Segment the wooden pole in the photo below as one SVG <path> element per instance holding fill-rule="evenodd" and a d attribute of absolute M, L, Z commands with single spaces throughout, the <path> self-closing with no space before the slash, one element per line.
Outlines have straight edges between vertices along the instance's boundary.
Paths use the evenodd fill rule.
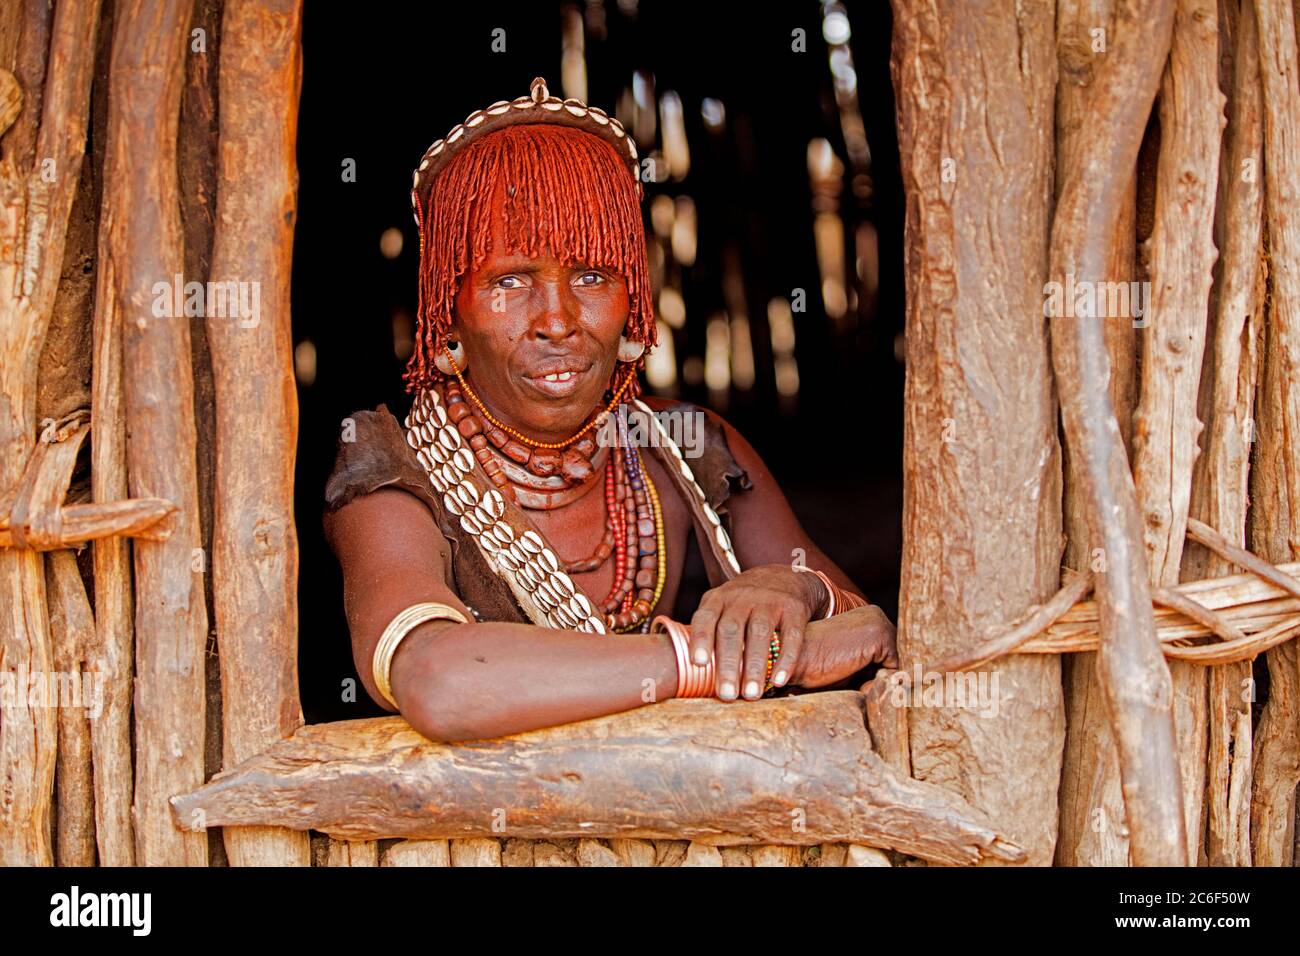
<path fill-rule="evenodd" d="M 858 692 L 827 692 L 733 706 L 714 701 L 675 700 L 618 715 L 493 740 L 454 745 L 432 744 L 396 717 L 311 725 L 195 791 L 172 800 L 178 823 L 201 820 L 208 826 L 284 826 L 321 831 L 338 840 L 451 839 L 453 866 L 462 840 L 610 837 L 733 844 L 854 842 L 888 847 L 938 862 L 971 864 L 991 856 L 1020 861 L 1026 855 L 988 824 L 987 818 L 948 790 L 899 776 L 871 751 Z"/>
<path fill-rule="evenodd" d="M 1062 661 L 1066 718 L 1066 736 L 1060 791 L 1059 833 L 1055 861 L 1062 865 L 1124 865 L 1127 860 L 1123 802 L 1119 784 L 1118 759 L 1096 673 L 1096 653 L 1090 651 L 1067 655 Z M 1057 53 L 1059 69 L 1057 92 L 1056 133 L 1057 166 L 1063 169 L 1078 162 L 1091 134 L 1093 100 L 1098 73 L 1108 57 L 1106 42 L 1113 29 L 1115 0 L 1057 0 Z M 1125 315 L 1103 317 L 1105 343 L 1111 368 L 1110 393 L 1120 432 L 1127 447 L 1132 441 L 1131 417 L 1136 403 L 1136 368 L 1137 346 L 1133 317 Z M 1066 538 L 1064 565 L 1081 571 L 1090 570 L 1094 562 L 1087 508 L 1067 445 L 1063 454 L 1064 471 L 1063 522 Z M 1125 283 L 1136 279 L 1136 168 L 1121 201 L 1105 274 L 1113 280 Z M 1058 195 L 1064 180 L 1057 176 Z"/>
<path fill-rule="evenodd" d="M 1159 100 L 1161 133 L 1154 226 L 1150 241 L 1151 301 L 1144 337 L 1139 403 L 1134 422 L 1134 477 L 1152 587 L 1171 587 L 1179 582 L 1193 472 L 1202 424 L 1197 417 L 1197 400 L 1205 342 L 1215 249 L 1213 231 L 1224 99 L 1218 84 L 1217 0 L 1177 0 L 1170 55 Z M 1194 866 L 1199 856 L 1207 738 L 1206 670 L 1191 663 L 1170 662 L 1188 857 L 1186 864 Z"/>
<path fill-rule="evenodd" d="M 1223 250 L 1216 292 L 1213 328 L 1202 379 L 1201 407 L 1208 426 L 1204 452 L 1196 462 L 1190 513 L 1239 546 L 1245 546 L 1249 471 L 1260 338 L 1263 321 L 1264 282 L 1262 232 L 1263 182 L 1263 136 L 1256 19 L 1249 5 L 1238 12 L 1237 0 L 1228 0 L 1220 25 L 1221 35 L 1230 31 L 1232 56 L 1228 118 L 1219 181 L 1216 230 Z M 1206 780 L 1205 859 L 1212 866 L 1249 866 L 1249 792 L 1242 801 L 1241 782 L 1251 780 L 1251 660 L 1213 667 L 1209 673 L 1209 741 Z M 1190 548 L 1183 557 L 1183 579 L 1231 575 L 1234 565 L 1207 548 Z"/>
<path fill-rule="evenodd" d="M 93 866 L 95 862 L 95 809 L 90 728 L 99 715 L 94 700 L 99 697 L 99 675 L 96 662 L 87 659 L 87 651 L 93 642 L 95 624 L 74 554 L 69 550 L 54 551 L 46 560 L 47 588 L 56 673 L 60 674 L 58 709 L 58 750 L 56 780 L 57 825 L 56 858 L 58 866 Z"/>
<path fill-rule="evenodd" d="M 1274 562 L 1300 559 L 1300 220 L 1295 212 L 1300 208 L 1300 92 L 1297 88 L 1298 57 L 1293 9 L 1289 0 L 1256 0 L 1264 112 L 1265 208 L 1269 251 L 1269 310 L 1256 424 L 1256 459 L 1252 472 L 1252 551 Z M 1251 814 L 1251 835 L 1254 865 L 1263 867 L 1292 863 L 1296 787 L 1300 777 L 1300 678 L 1295 641 L 1268 651 L 1269 693 L 1257 731 L 1254 750 L 1255 772 Z"/>
<path fill-rule="evenodd" d="M 292 733 L 303 723 L 297 684 L 297 543 L 293 514 L 294 451 L 297 433 L 297 404 L 293 376 L 289 296 L 296 193 L 296 121 L 301 73 L 299 0 L 228 0 L 225 7 L 220 75 L 220 150 L 218 208 L 212 271 L 213 282 L 250 283 L 259 288 L 260 311 L 248 316 L 207 319 L 216 393 L 217 478 L 215 491 L 214 580 L 222 679 L 224 766 L 232 767 Z M 233 865 L 310 865 L 310 849 L 305 835 L 291 831 L 226 831 L 223 837 Z"/>
<path fill-rule="evenodd" d="M 97 0 L 66 0 L 51 17 L 47 3 L 30 3 L 25 7 L 23 33 L 16 52 L 24 106 L 3 140 L 5 152 L 0 168 L 0 492 L 11 492 L 21 479 L 37 438 L 37 377 L 41 347 L 52 316 L 63 257 L 68 220 L 78 186 L 86 139 L 95 31 L 99 8 Z M 4 780 L 4 797 L 0 802 L 0 865 L 48 865 L 52 862 L 50 814 L 57 745 L 57 724 L 54 708 L 15 706 L 0 712 L 0 780 Z M 43 557 L 30 550 L 0 550 L 0 656 L 6 677 L 25 688 L 31 676 L 51 673 L 54 661 L 47 616 Z"/>
<path fill-rule="evenodd" d="M 898 640 L 905 667 L 962 652 L 978 636 L 1043 601 L 1058 589 L 1061 547 L 1059 449 L 1043 308 L 1052 184 L 1053 121 L 1056 86 L 1053 20 L 1050 6 L 995 0 L 978 3 L 894 1 L 893 72 L 907 213 L 905 227 L 907 301 L 904 467 L 904 534 Z M 911 769 L 918 779 L 950 788 L 990 815 L 1040 866 L 1051 862 L 1056 833 L 1059 762 L 1064 732 L 1059 660 L 1010 656 L 987 665 L 990 686 L 997 687 L 998 713 L 992 719 L 975 707 L 910 708 Z"/>
<path fill-rule="evenodd" d="M 204 605 L 195 459 L 196 445 L 188 323 L 170 294 L 156 292 L 159 283 L 169 288 L 184 267 L 178 200 L 176 149 L 180 99 L 191 3 L 180 0 L 128 0 L 117 7 L 110 78 L 108 138 L 104 172 L 112 205 L 104 213 L 116 309 L 122 330 L 129 483 L 133 496 L 161 496 L 177 504 L 173 535 L 165 542 L 136 541 L 134 548 L 136 600 L 135 769 L 134 816 L 138 865 L 204 865 L 208 861 L 204 836 L 176 829 L 167 811 L 166 799 L 203 781 L 204 665 L 207 619 Z"/>
<path fill-rule="evenodd" d="M 1098 670 L 1117 747 L 1133 862 L 1139 865 L 1177 865 L 1187 862 L 1186 839 L 1179 792 L 1170 678 L 1156 637 L 1135 491 L 1109 393 L 1109 369 L 1101 321 L 1095 309 L 1051 321 L 1052 353 L 1066 439 L 1104 565 L 1098 569 L 1096 590 L 1101 632 Z M 1104 281 L 1114 229 L 1170 43 L 1174 9 L 1173 0 L 1161 0 L 1142 8 L 1120 4 L 1109 36 L 1108 53 L 1095 84 L 1093 134 L 1077 161 L 1057 169 L 1064 182 L 1051 228 L 1051 280 Z"/>

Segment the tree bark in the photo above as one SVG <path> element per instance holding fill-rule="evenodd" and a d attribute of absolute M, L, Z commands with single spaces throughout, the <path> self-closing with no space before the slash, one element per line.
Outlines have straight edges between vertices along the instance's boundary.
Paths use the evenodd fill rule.
<path fill-rule="evenodd" d="M 946 790 L 898 776 L 871 751 L 857 692 L 831 692 L 750 703 L 741 708 L 715 702 L 676 700 L 618 715 L 500 739 L 453 745 L 432 744 L 397 717 L 311 725 L 195 791 L 172 800 L 178 824 L 281 826 L 322 831 L 337 839 L 452 839 L 453 866 L 459 841 L 501 835 L 531 839 L 610 838 L 701 841 L 713 844 L 854 842 L 896 848 L 915 856 L 950 863 L 974 863 L 985 857 L 1024 858 L 980 813 Z"/>
<path fill-rule="evenodd" d="M 129 483 L 133 496 L 161 496 L 178 505 L 171 537 L 165 542 L 136 541 L 134 548 L 136 596 L 135 772 L 134 817 L 138 865 L 206 865 L 206 838 L 174 827 L 165 800 L 203 781 L 204 665 L 207 619 L 195 556 L 201 555 L 188 323 L 168 294 L 157 296 L 155 283 L 170 284 L 183 271 L 183 247 L 179 216 L 176 145 L 191 3 L 180 0 L 128 0 L 117 7 L 110 84 L 105 180 L 115 183 L 100 227 L 107 232 L 114 300 L 122 332 Z"/>
<path fill-rule="evenodd" d="M 990 627 L 1007 622 L 1057 590 L 1061 555 L 1060 461 L 1043 310 L 1043 288 L 1046 281 L 1056 75 L 1051 8 L 1002 0 L 971 3 L 894 1 L 893 72 L 907 210 L 905 224 L 907 297 L 904 462 L 904 535 L 898 642 L 905 666 L 959 652 Z M 996 719 L 957 706 L 910 709 L 911 764 L 916 778 L 950 788 L 987 813 L 1040 865 L 1051 862 L 1057 827 L 1056 800 L 1064 726 L 1058 659 L 1009 656 L 987 666 L 1000 703 Z"/>
<path fill-rule="evenodd" d="M 1170 678 L 1156 636 L 1135 491 L 1109 393 L 1109 367 L 1101 320 L 1095 308 L 1051 320 L 1052 354 L 1066 437 L 1103 565 L 1097 569 L 1097 602 L 1100 612 L 1101 645 L 1097 665 L 1118 754 L 1133 863 L 1140 865 L 1183 864 L 1187 857 L 1178 781 Z M 1174 6 L 1172 0 L 1151 4 L 1118 3 L 1106 60 L 1096 81 L 1094 133 L 1082 155 L 1057 170 L 1063 181 L 1052 226 L 1051 280 L 1105 281 L 1113 233 L 1170 42 Z"/>

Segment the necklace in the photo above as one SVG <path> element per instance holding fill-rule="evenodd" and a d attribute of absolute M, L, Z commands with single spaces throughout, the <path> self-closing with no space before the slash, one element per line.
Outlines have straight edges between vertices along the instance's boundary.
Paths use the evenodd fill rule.
<path fill-rule="evenodd" d="M 450 364 L 461 390 L 472 402 L 479 412 L 489 423 L 525 446 L 536 449 L 559 450 L 564 449 L 578 441 L 596 426 L 602 422 L 619 403 L 623 395 L 636 379 L 636 369 L 634 365 L 630 366 L 623 380 L 604 409 L 590 420 L 578 432 L 561 442 L 539 442 L 528 437 L 496 419 L 466 381 L 450 350 L 444 344 L 443 349 Z"/>
<path fill-rule="evenodd" d="M 524 509 L 553 510 L 580 499 L 603 474 L 606 511 L 604 535 L 591 554 L 584 558 L 562 562 L 567 574 L 592 572 L 614 559 L 613 583 L 601 606 L 607 630 L 621 632 L 647 629 L 652 611 L 662 595 L 666 579 L 666 557 L 663 515 L 657 492 L 628 433 L 625 416 L 617 415 L 616 446 L 599 446 L 590 436 L 578 433 L 563 453 L 507 431 L 479 404 L 477 408 L 465 400 L 464 379 L 443 386 L 448 421 L 467 442 L 494 486 Z M 612 411 L 612 404 L 589 423 L 587 429 Z M 629 384 L 625 381 L 615 393 L 616 399 Z"/>

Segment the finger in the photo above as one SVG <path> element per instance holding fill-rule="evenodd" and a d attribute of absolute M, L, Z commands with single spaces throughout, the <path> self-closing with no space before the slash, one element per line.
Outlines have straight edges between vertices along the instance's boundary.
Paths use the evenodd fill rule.
<path fill-rule="evenodd" d="M 797 618 L 788 622 L 783 619 L 780 637 L 780 653 L 774 667 L 772 680 L 775 687 L 784 687 L 790 679 L 803 647 L 805 623 L 800 623 Z"/>
<path fill-rule="evenodd" d="M 719 616 L 716 608 L 710 604 L 702 604 L 692 617 L 690 628 L 690 650 L 692 663 L 703 666 L 708 663 L 715 646 L 715 634 Z"/>
<path fill-rule="evenodd" d="M 769 608 L 760 606 L 751 611 L 744 650 L 743 696 L 751 700 L 760 698 L 764 691 L 767 661 L 774 628 L 774 616 Z"/>
<path fill-rule="evenodd" d="M 735 700 L 738 694 L 741 658 L 749 610 L 747 606 L 728 605 L 722 612 L 717 625 L 715 639 L 716 669 L 716 692 L 718 697 L 724 700 Z"/>
<path fill-rule="evenodd" d="M 895 642 L 892 639 L 887 642 L 883 661 L 886 666 L 893 669 L 898 669 L 900 664 Z"/>

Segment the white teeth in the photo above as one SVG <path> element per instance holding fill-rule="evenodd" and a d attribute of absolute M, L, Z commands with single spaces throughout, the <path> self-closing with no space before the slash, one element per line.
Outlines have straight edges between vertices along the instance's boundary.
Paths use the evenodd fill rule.
<path fill-rule="evenodd" d="M 562 382 L 570 380 L 573 376 L 573 373 L 569 372 L 563 372 L 561 373 L 553 373 L 549 374 L 544 377 L 546 381 L 557 382 Z"/>

